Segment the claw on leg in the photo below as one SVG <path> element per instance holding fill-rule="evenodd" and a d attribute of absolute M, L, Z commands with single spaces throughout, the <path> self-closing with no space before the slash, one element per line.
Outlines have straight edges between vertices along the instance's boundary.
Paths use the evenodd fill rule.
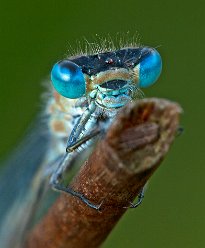
<path fill-rule="evenodd" d="M 138 195 L 138 199 L 136 203 L 130 202 L 130 206 L 124 208 L 136 208 L 142 203 L 144 196 L 144 190 L 145 192 L 144 188 L 144 186 L 139 193 Z"/>
<path fill-rule="evenodd" d="M 78 198 L 84 203 L 91 208 L 95 209 L 96 210 L 100 210 L 100 209 L 102 205 L 103 201 L 99 204 L 97 205 L 93 203 L 85 197 L 82 193 L 78 192 L 77 192 L 71 188 L 70 187 L 66 187 L 57 183 L 52 185 L 53 189 L 59 191 L 67 193 Z"/>

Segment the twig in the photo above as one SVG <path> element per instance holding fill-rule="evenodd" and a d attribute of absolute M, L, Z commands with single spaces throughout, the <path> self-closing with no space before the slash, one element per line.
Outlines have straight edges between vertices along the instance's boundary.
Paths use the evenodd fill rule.
<path fill-rule="evenodd" d="M 127 106 L 120 112 L 103 140 L 99 142 L 95 150 L 77 175 L 72 185 L 75 190 L 83 193 L 88 199 L 97 204 L 103 201 L 100 211 L 94 210 L 90 208 L 76 198 L 69 195 L 63 194 L 60 196 L 43 219 L 31 232 L 27 240 L 25 248 L 42 248 L 46 247 L 53 248 L 82 248 L 86 247 L 93 248 L 101 245 L 120 218 L 137 195 L 149 178 L 159 165 L 167 152 L 175 136 L 179 123 L 179 116 L 181 112 L 181 108 L 176 104 L 166 100 L 156 99 L 144 99 Z"/>

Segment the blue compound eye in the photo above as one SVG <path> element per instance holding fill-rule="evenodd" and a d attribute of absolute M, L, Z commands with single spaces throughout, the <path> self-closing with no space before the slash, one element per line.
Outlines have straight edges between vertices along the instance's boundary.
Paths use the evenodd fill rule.
<path fill-rule="evenodd" d="M 150 86 L 155 83 L 158 78 L 159 78 L 162 68 L 162 62 L 160 54 L 154 49 L 152 48 L 144 47 L 142 51 L 142 61 L 138 64 L 139 70 L 139 81 L 138 83 L 140 88 L 145 88 Z"/>
<path fill-rule="evenodd" d="M 55 64 L 52 69 L 51 73 L 51 77 L 52 83 L 57 92 L 63 96 L 67 98 L 75 99 L 80 97 L 84 95 L 86 90 L 86 85 L 83 73 L 78 65 L 68 60 L 64 60 Z"/>

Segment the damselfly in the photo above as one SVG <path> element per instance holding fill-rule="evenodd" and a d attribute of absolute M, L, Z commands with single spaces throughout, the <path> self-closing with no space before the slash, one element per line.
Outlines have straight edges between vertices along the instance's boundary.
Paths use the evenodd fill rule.
<path fill-rule="evenodd" d="M 93 145 L 93 140 L 107 129 L 119 110 L 128 103 L 143 97 L 141 88 L 145 88 L 155 83 L 161 73 L 162 65 L 161 58 L 156 49 L 148 47 L 132 45 L 113 50 L 109 48 L 98 49 L 93 52 L 70 57 L 56 63 L 51 72 L 51 79 L 53 86 L 50 97 L 49 96 L 45 111 L 47 118 L 47 122 L 42 122 L 36 133 L 28 137 L 22 148 L 21 154 L 17 152 L 17 156 L 10 160 L 10 164 L 0 179 L 1 190 L 0 188 L 1 206 L 0 218 L 1 230 L 0 237 L 1 247 L 18 247 L 23 238 L 24 233 L 31 221 L 31 216 L 35 211 L 39 201 L 48 185 L 58 191 L 63 191 L 79 198 L 90 207 L 98 210 L 100 205 L 96 205 L 80 193 L 75 191 L 66 184 L 65 176 L 72 168 L 72 159 Z"/>

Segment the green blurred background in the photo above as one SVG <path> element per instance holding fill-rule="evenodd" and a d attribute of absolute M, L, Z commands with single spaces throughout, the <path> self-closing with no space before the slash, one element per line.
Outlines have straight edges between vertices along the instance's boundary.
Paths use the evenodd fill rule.
<path fill-rule="evenodd" d="M 1 115 L 0 130 L 1 134 L 0 147 L 0 157 L 4 159 L 21 139 L 27 126 L 31 123 L 35 116 L 42 106 L 40 96 L 43 90 L 42 83 L 49 73 L 53 63 L 64 57 L 70 42 L 75 47 L 75 41 L 85 36 L 90 40 L 96 33 L 103 36 L 108 33 L 114 37 L 117 32 L 138 32 L 141 38 L 141 43 L 154 47 L 158 46 L 163 59 L 163 72 L 157 84 L 144 92 L 149 96 L 155 96 L 171 99 L 180 103 L 184 110 L 182 121 L 185 131 L 181 137 L 177 138 L 171 150 L 162 165 L 150 181 L 143 205 L 137 209 L 128 211 L 105 242 L 103 248 L 118 247 L 141 247 L 145 248 L 152 247 L 164 248 L 179 247 L 205 247 L 205 213 L 205 203 L 204 192 L 205 182 L 204 135 L 204 91 L 205 87 L 204 78 L 204 55 L 205 34 L 204 29 L 205 21 L 204 16 L 205 2 L 199 0 L 187 2 L 175 0 L 171 1 L 155 1 L 149 0 L 145 1 L 131 0 L 95 1 L 97 0 L 84 1 L 72 0 L 62 1 L 44 0 L 1 2 L 0 9 L 0 82 L 1 86 L 0 95 L 0 111 Z"/>

